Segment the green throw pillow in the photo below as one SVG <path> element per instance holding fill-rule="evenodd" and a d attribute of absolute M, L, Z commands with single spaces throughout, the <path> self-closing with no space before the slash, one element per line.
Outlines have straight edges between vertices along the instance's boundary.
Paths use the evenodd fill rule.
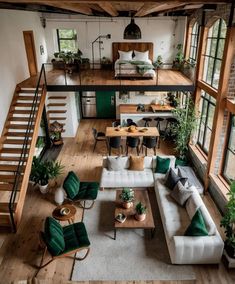
<path fill-rule="evenodd" d="M 201 212 L 199 208 L 194 215 L 191 221 L 191 223 L 186 230 L 184 235 L 187 236 L 208 236 L 208 232 L 206 228 L 205 222 L 204 220 Z"/>
<path fill-rule="evenodd" d="M 165 174 L 169 169 L 170 165 L 170 158 L 162 158 L 158 156 L 157 155 L 156 162 L 156 168 L 155 172 L 157 173 L 161 173 Z"/>
<path fill-rule="evenodd" d="M 79 179 L 73 171 L 70 171 L 63 184 L 63 187 L 67 194 L 70 199 L 72 199 L 78 194 L 80 186 L 80 181 Z"/>

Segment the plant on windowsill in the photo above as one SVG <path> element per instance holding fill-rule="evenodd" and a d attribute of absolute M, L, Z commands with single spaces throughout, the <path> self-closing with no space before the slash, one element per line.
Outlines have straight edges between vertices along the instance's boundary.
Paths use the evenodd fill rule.
<path fill-rule="evenodd" d="M 225 249 L 229 257 L 234 258 L 235 258 L 235 181 L 232 181 L 229 192 L 226 194 L 230 197 L 226 206 L 226 212 L 222 219 L 221 220 L 221 225 L 225 230 L 226 239 L 225 242 Z"/>
<path fill-rule="evenodd" d="M 145 205 L 141 202 L 137 203 L 137 204 L 135 208 L 136 212 L 135 217 L 137 221 L 144 221 L 146 217 L 146 211 L 147 209 Z"/>
<path fill-rule="evenodd" d="M 122 201 L 122 204 L 123 208 L 127 209 L 133 206 L 134 194 L 134 193 L 133 189 L 126 187 L 124 188 L 123 189 L 120 195 L 121 196 L 119 196 Z"/>
<path fill-rule="evenodd" d="M 192 98 L 188 97 L 187 102 L 185 107 L 180 106 L 180 103 L 173 111 L 172 109 L 173 117 L 178 121 L 172 127 L 171 131 L 175 136 L 175 149 L 177 154 L 176 155 L 177 158 L 176 165 L 187 165 L 188 161 L 188 146 L 191 139 L 191 136 L 196 127 L 197 121 L 196 115 L 195 112 L 195 106 L 193 101 Z"/>

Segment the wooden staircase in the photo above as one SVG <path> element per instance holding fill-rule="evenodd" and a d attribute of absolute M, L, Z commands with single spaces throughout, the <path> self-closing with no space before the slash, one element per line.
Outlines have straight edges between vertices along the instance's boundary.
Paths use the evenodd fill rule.
<path fill-rule="evenodd" d="M 47 100 L 47 117 L 48 123 L 49 125 L 55 121 L 57 121 L 63 125 L 65 128 L 66 122 L 66 111 L 67 113 L 66 107 L 67 103 L 66 102 L 67 97 L 66 96 L 62 96 L 56 95 L 57 96 L 51 95 L 50 95 Z M 62 131 L 65 132 L 65 129 Z"/>
<path fill-rule="evenodd" d="M 20 222 L 28 184 L 32 161 L 36 143 L 42 114 L 45 103 L 46 91 L 45 87 L 38 88 L 38 90 L 35 94 L 35 89 L 21 89 L 17 86 L 11 103 L 0 141 L 0 227 L 11 227 L 16 231 Z M 32 112 L 32 107 L 36 111 Z M 11 207 L 9 204 L 11 199 Z"/>

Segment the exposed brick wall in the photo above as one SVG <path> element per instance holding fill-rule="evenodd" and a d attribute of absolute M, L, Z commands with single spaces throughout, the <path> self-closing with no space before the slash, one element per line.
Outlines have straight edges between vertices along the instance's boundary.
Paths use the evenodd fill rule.
<path fill-rule="evenodd" d="M 228 95 L 230 97 L 235 97 L 235 56 L 234 56 L 232 64 L 231 63 L 230 76 L 229 80 Z"/>

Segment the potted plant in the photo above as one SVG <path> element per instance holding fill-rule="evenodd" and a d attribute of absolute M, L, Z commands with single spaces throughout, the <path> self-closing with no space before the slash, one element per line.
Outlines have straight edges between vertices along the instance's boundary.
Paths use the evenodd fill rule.
<path fill-rule="evenodd" d="M 221 226 L 224 227 L 225 231 L 226 238 L 225 243 L 225 249 L 229 257 L 234 258 L 235 258 L 235 181 L 233 181 L 230 186 L 230 191 L 226 194 L 230 197 L 226 206 L 226 212 L 221 221 Z"/>
<path fill-rule="evenodd" d="M 133 206 L 134 194 L 134 193 L 133 189 L 129 188 L 125 187 L 127 188 L 123 188 L 122 193 L 121 191 L 120 197 L 122 201 L 122 204 L 123 208 L 127 209 Z"/>
<path fill-rule="evenodd" d="M 174 119 L 175 117 L 177 121 L 178 122 L 173 125 L 171 130 L 175 137 L 175 145 L 176 145 L 175 149 L 177 153 L 177 159 L 176 164 L 181 165 L 185 165 L 187 164 L 188 156 L 187 158 L 188 152 L 188 145 L 190 141 L 191 137 L 191 135 L 195 129 L 196 125 L 196 121 L 195 108 L 193 100 L 192 100 L 189 96 L 185 107 L 183 107 L 178 104 L 178 106 L 172 111 L 173 113 Z"/>
<path fill-rule="evenodd" d="M 44 194 L 48 192 L 48 186 L 49 180 L 53 178 L 58 177 L 58 175 L 62 173 L 63 166 L 58 162 L 50 161 L 43 161 L 38 158 L 34 156 L 30 175 L 30 180 L 34 182 L 34 185 L 39 185 L 40 192 Z"/>
<path fill-rule="evenodd" d="M 54 145 L 59 145 L 63 144 L 63 140 L 61 136 L 61 134 L 63 131 L 63 125 L 56 121 L 54 121 L 50 126 L 50 137 Z"/>
<path fill-rule="evenodd" d="M 141 221 L 145 220 L 146 216 L 146 208 L 147 210 L 146 206 L 143 205 L 142 202 L 141 202 L 137 203 L 137 204 L 135 208 L 136 212 L 135 217 L 137 221 Z"/>
<path fill-rule="evenodd" d="M 112 68 L 112 63 L 110 59 L 106 57 L 102 57 L 101 62 L 101 69 L 106 70 L 111 70 Z"/>
<path fill-rule="evenodd" d="M 181 70 L 180 69 L 184 63 L 185 60 L 183 52 L 183 46 L 182 44 L 178 44 L 176 48 L 177 50 L 177 52 L 175 58 L 173 62 L 173 68 L 177 70 Z"/>
<path fill-rule="evenodd" d="M 81 58 L 81 65 L 80 66 L 81 70 L 86 70 L 90 69 L 90 59 L 88 58 Z"/>
<path fill-rule="evenodd" d="M 159 68 L 161 68 L 163 64 L 163 60 L 161 59 L 163 59 L 161 55 L 160 55 L 158 56 L 157 57 L 157 58 L 155 62 L 153 63 L 154 67 Z"/>

